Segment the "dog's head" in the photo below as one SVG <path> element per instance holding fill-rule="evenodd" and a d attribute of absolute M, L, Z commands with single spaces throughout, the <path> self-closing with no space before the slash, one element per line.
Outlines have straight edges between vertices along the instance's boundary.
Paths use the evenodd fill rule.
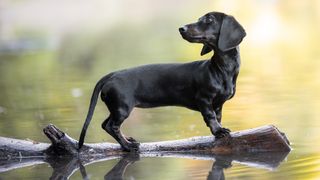
<path fill-rule="evenodd" d="M 217 49 L 223 52 L 225 52 L 234 48 L 239 45 L 242 40 L 246 35 L 245 31 L 242 26 L 238 23 L 234 17 L 218 12 L 211 12 L 201 17 L 197 22 L 183 26 L 183 27 L 179 28 L 179 31 L 183 38 L 188 41 L 194 43 L 200 43 L 204 44 L 203 49 L 202 47 L 201 55 L 208 54 L 212 49 Z"/>

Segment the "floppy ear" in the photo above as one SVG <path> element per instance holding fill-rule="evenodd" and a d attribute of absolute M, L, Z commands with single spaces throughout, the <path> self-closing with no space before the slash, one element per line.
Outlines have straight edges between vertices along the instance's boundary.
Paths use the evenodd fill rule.
<path fill-rule="evenodd" d="M 209 46 L 204 44 L 202 49 L 201 52 L 201 56 L 202 56 L 210 52 L 211 50 L 212 52 L 212 48 Z"/>
<path fill-rule="evenodd" d="M 224 52 L 234 48 L 239 45 L 242 40 L 246 35 L 246 33 L 242 26 L 236 21 L 234 17 L 230 16 L 225 16 L 223 19 L 222 26 L 221 24 L 220 34 L 218 42 L 218 47 L 220 50 Z"/>

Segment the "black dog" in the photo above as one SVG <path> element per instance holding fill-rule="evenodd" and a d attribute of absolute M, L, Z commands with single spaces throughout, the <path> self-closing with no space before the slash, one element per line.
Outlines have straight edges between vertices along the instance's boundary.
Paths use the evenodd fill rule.
<path fill-rule="evenodd" d="M 110 112 L 110 116 L 102 123 L 102 128 L 119 142 L 123 149 L 127 151 L 137 150 L 140 144 L 132 138 L 123 136 L 120 130 L 120 126 L 129 115 L 134 107 L 147 108 L 163 106 L 182 106 L 197 111 L 201 112 L 206 124 L 210 129 L 213 135 L 218 138 L 229 135 L 230 130 L 225 128 L 221 127 L 221 114 L 223 103 L 233 97 L 235 93 L 236 81 L 238 75 L 240 63 L 239 51 L 238 46 L 246 34 L 241 25 L 231 16 L 216 12 L 212 12 L 203 16 L 195 23 L 186 25 L 178 29 L 183 38 L 192 43 L 204 43 L 201 56 L 213 50 L 215 55 L 210 60 L 198 61 L 182 64 L 159 64 L 147 65 L 129 69 L 113 72 L 103 77 L 96 85 L 93 92 L 87 117 L 82 130 L 79 142 L 79 149 L 82 147 L 87 128 L 92 117 L 99 94 L 101 90 L 101 99 L 104 101 Z"/>

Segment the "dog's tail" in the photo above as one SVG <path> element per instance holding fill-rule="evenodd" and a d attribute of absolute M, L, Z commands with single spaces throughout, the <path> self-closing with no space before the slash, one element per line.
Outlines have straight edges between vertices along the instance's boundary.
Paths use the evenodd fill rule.
<path fill-rule="evenodd" d="M 78 146 L 78 150 L 79 148 L 80 150 L 84 143 L 84 140 L 86 133 L 88 127 L 92 118 L 96 104 L 97 104 L 97 100 L 100 92 L 102 88 L 105 83 L 105 81 L 109 78 L 111 74 L 104 77 L 98 81 L 93 91 L 92 98 L 91 96 L 90 104 L 86 119 L 83 126 L 80 136 Z"/>

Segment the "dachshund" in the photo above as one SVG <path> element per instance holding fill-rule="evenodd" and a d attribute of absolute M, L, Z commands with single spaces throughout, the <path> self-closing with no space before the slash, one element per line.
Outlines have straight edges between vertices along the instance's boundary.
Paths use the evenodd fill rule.
<path fill-rule="evenodd" d="M 244 28 L 238 22 L 234 17 L 220 12 L 210 12 L 201 17 L 197 22 L 180 27 L 179 31 L 182 37 L 189 42 L 204 44 L 200 55 L 204 55 L 213 50 L 214 54 L 210 59 L 186 63 L 152 64 L 131 68 L 109 73 L 98 81 L 93 91 L 87 116 L 83 126 L 78 145 L 79 149 L 83 146 L 85 134 L 89 124 L 92 118 L 99 94 L 102 100 L 106 105 L 110 113 L 109 117 L 102 123 L 102 128 L 116 140 L 125 151 L 137 151 L 139 148 L 139 143 L 131 137 L 127 137 L 122 134 L 120 130 L 120 126 L 129 115 L 134 107 L 143 108 L 148 108 L 164 106 L 176 106 L 185 107 L 192 110 L 200 112 L 206 124 L 210 129 L 211 133 L 217 138 L 221 138 L 229 135 L 230 130 L 221 126 L 221 117 L 223 104 L 234 96 L 236 88 L 236 82 L 239 71 L 240 65 L 239 45 L 246 35 Z"/>

